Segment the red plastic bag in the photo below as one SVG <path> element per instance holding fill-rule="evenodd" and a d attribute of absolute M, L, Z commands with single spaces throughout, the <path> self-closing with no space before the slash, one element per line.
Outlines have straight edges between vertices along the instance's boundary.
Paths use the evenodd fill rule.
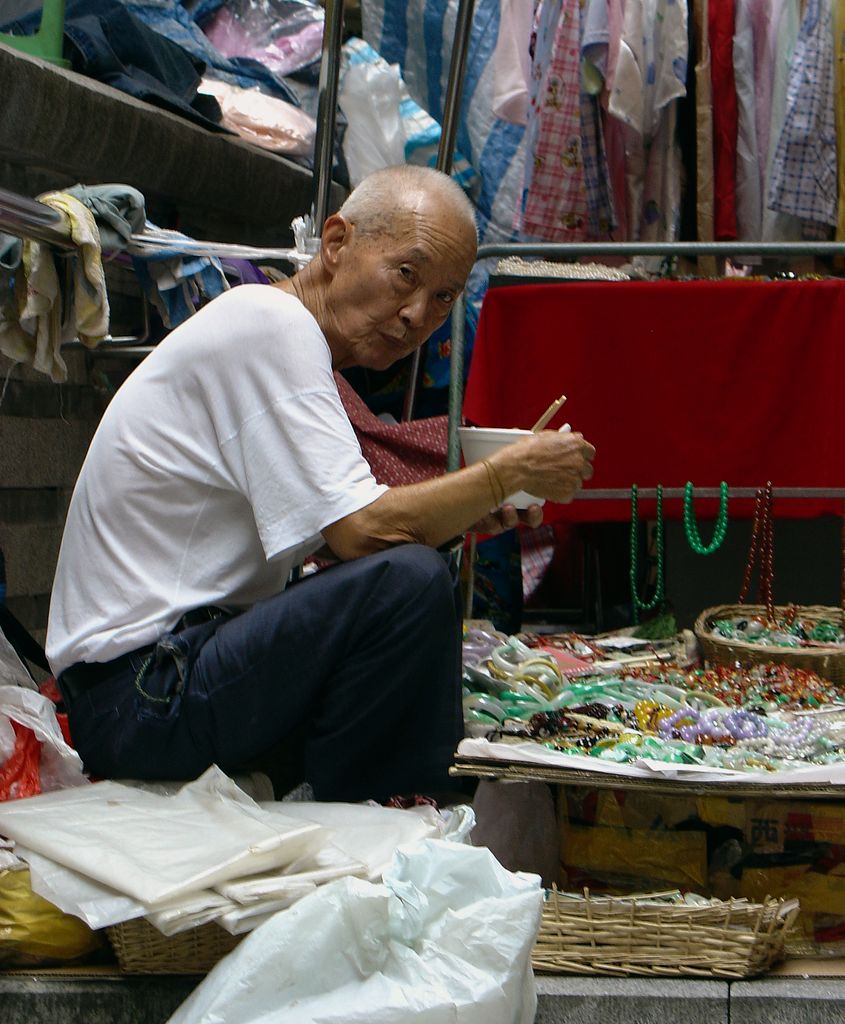
<path fill-rule="evenodd" d="M 33 731 L 11 720 L 16 740 L 13 753 L 0 767 L 0 801 L 17 799 L 41 794 L 40 769 L 41 746 Z"/>
<path fill-rule="evenodd" d="M 63 699 L 55 679 L 53 676 L 48 676 L 39 686 L 39 692 L 53 702 L 57 707 L 63 704 Z M 65 742 L 70 746 L 74 747 L 71 739 L 67 713 L 57 711 L 56 717 Z"/>

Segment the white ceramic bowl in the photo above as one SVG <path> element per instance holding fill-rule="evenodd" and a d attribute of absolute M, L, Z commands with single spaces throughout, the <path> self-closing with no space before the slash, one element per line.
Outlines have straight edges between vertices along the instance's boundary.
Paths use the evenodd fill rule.
<path fill-rule="evenodd" d="M 531 434 L 530 430 L 511 428 L 493 428 L 459 427 L 458 431 L 466 465 L 470 465 L 489 457 L 501 448 Z M 542 506 L 546 500 L 521 491 L 506 497 L 504 503 L 513 505 L 519 509 L 524 509 L 533 504 Z"/>

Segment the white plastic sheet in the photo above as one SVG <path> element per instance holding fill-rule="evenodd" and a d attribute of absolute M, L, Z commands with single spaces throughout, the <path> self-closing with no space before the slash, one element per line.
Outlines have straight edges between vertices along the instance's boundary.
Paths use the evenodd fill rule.
<path fill-rule="evenodd" d="M 108 781 L 0 805 L 0 832 L 34 851 L 151 907 L 166 900 L 228 879 L 290 863 L 306 849 L 306 839 L 318 826 L 264 811 L 215 766 L 173 796 L 162 796 Z"/>
<path fill-rule="evenodd" d="M 15 850 L 29 866 L 33 891 L 66 913 L 81 918 L 91 929 L 98 929 L 143 916 L 147 912 L 144 904 L 124 894 L 95 881 L 83 874 L 69 869 L 18 844 Z"/>
<path fill-rule="evenodd" d="M 530 1024 L 537 1005 L 529 956 L 538 931 L 542 902 L 539 877 L 506 872 L 488 851 L 429 838 L 398 850 L 382 886 L 355 879 L 341 879 L 304 898 L 290 909 L 274 915 L 222 960 L 170 1019 L 171 1024 L 408 1024 Z"/>
<path fill-rule="evenodd" d="M 395 851 L 401 845 L 425 838 L 434 838 L 442 835 L 445 828 L 444 819 L 434 807 L 427 805 L 404 810 L 366 804 L 295 802 L 289 803 L 261 804 L 266 809 L 273 808 L 292 818 L 324 827 L 329 831 L 330 842 L 310 851 L 287 869 L 288 873 L 302 872 L 337 866 L 344 862 L 363 865 L 365 872 L 354 871 L 350 865 L 350 873 L 360 874 L 372 881 L 380 880 L 383 873 L 390 865 Z"/>
<path fill-rule="evenodd" d="M 472 811 L 465 807 L 441 814 L 429 806 L 404 810 L 367 805 L 273 802 L 256 805 L 216 768 L 176 792 L 171 786 L 142 789 L 111 783 L 91 786 L 92 802 L 33 799 L 22 803 L 38 810 L 38 815 L 16 815 L 19 854 L 30 864 L 33 889 L 65 912 L 79 917 L 95 929 L 143 916 L 165 934 L 171 935 L 212 919 L 237 935 L 260 925 L 264 919 L 338 877 L 355 876 L 380 880 L 398 845 L 418 839 L 446 835 L 459 842 L 472 822 Z M 173 800 L 182 790 L 198 800 L 200 813 L 207 814 L 206 799 L 227 805 L 225 821 L 218 811 L 209 822 L 209 827 L 228 830 L 228 837 L 217 836 L 218 845 L 234 842 L 240 850 L 258 812 L 262 823 L 294 838 L 278 851 L 283 858 L 270 870 L 255 872 L 265 862 L 246 858 L 233 876 L 151 903 L 142 900 L 135 869 L 124 857 L 111 864 L 122 841 L 118 835 L 94 838 L 103 825 L 97 808 L 110 803 L 114 795 L 145 810 L 143 821 L 132 821 L 132 834 L 141 826 L 158 845 L 151 857 L 141 848 L 132 852 L 132 862 L 142 859 L 145 871 L 154 872 L 163 855 L 167 863 L 172 849 L 185 842 L 184 829 L 189 820 L 178 820 L 175 832 L 168 831 L 184 804 Z M 77 851 L 56 850 L 63 843 L 51 843 L 54 853 L 45 853 L 47 839 L 55 833 L 76 835 L 78 823 L 92 838 Z M 41 853 L 30 847 L 22 837 L 36 833 L 41 836 Z M 199 864 L 184 866 L 192 877 L 198 877 Z M 153 882 L 148 877 L 140 880 L 147 891 Z M 107 867 L 113 869 L 108 883 L 103 875 Z M 134 842 L 124 831 L 123 841 Z"/>

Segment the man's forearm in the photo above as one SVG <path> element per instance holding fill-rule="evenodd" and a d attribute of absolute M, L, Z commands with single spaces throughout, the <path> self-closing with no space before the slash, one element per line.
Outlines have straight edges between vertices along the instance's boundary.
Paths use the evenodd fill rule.
<path fill-rule="evenodd" d="M 323 536 L 336 555 L 343 560 L 359 557 L 400 543 L 422 543 L 437 547 L 468 529 L 503 504 L 507 496 L 521 490 L 558 502 L 569 502 L 585 480 L 592 476 L 592 460 L 595 450 L 580 434 L 546 431 L 528 436 L 495 452 L 490 458 L 454 473 L 416 484 L 392 488 L 371 504 L 324 529 Z"/>
<path fill-rule="evenodd" d="M 358 557 L 401 543 L 419 543 L 438 547 L 464 532 L 498 506 L 507 495 L 520 488 L 508 461 L 493 457 L 487 466 L 481 463 L 428 481 L 392 488 L 370 505 L 324 530 L 324 537 L 331 548 L 342 559 Z"/>

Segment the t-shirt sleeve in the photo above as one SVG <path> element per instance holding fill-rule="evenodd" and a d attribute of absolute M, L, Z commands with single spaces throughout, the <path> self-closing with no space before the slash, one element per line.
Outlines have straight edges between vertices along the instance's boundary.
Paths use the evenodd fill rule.
<path fill-rule="evenodd" d="M 293 327 L 296 336 L 285 338 L 286 356 L 266 362 L 260 385 L 263 403 L 254 406 L 237 431 L 221 444 L 221 454 L 235 484 L 250 504 L 267 560 L 320 534 L 324 527 L 369 505 L 388 489 L 375 480 L 341 402 L 334 382 L 325 341 L 312 318 L 306 314 L 302 322 L 284 324 L 287 335 Z"/>

